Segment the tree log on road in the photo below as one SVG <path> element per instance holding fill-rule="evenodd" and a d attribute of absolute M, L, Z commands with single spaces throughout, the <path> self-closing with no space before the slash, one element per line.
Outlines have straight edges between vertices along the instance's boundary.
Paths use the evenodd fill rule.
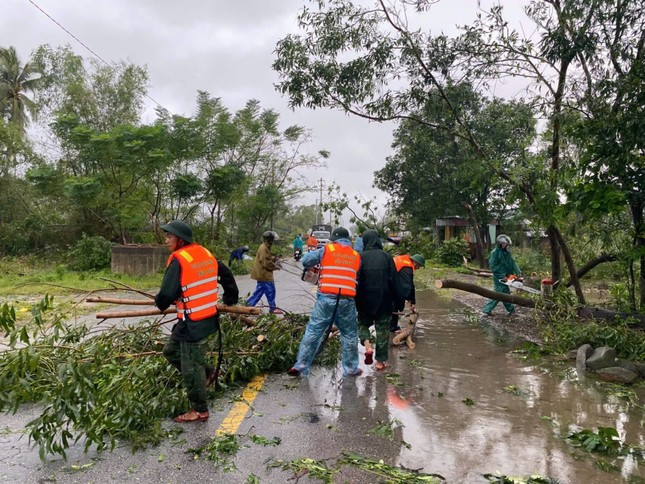
<path fill-rule="evenodd" d="M 164 314 L 172 314 L 176 313 L 176 309 L 172 307 L 162 312 L 158 309 L 155 308 L 129 311 L 112 311 L 96 313 L 96 318 L 99 319 L 124 318 L 134 317 L 153 316 Z M 255 315 L 260 314 L 260 309 L 252 307 L 217 305 L 218 312 L 225 313 Z"/>
<path fill-rule="evenodd" d="M 440 288 L 450 288 L 462 290 L 468 292 L 475 293 L 488 298 L 511 303 L 526 307 L 535 307 L 535 302 L 529 298 L 501 293 L 473 284 L 455 280 L 445 279 L 435 281 L 435 287 Z"/>
<path fill-rule="evenodd" d="M 445 279 L 435 281 L 435 287 L 440 288 L 448 288 L 457 289 L 481 295 L 481 296 L 505 302 L 509 302 L 524 307 L 535 307 L 535 301 L 520 296 L 504 294 L 469 283 L 455 280 Z M 577 309 L 578 316 L 582 319 L 591 320 L 600 320 L 604 322 L 610 322 L 618 320 L 633 319 L 637 321 L 629 326 L 636 329 L 645 329 L 645 314 L 626 313 L 602 308 L 583 306 Z"/>

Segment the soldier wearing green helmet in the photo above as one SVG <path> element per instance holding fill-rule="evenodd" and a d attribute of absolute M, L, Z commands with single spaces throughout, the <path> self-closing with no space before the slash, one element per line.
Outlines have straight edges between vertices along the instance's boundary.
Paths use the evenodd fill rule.
<path fill-rule="evenodd" d="M 395 265 L 399 279 L 399 286 L 402 291 L 394 309 L 401 312 L 405 306 L 405 301 L 409 302 L 411 311 L 416 313 L 416 301 L 414 279 L 414 272 L 421 267 L 425 267 L 425 258 L 420 254 L 415 254 L 411 256 L 403 254 L 394 258 Z M 390 323 L 390 332 L 401 331 L 398 322 L 399 316 L 393 313 Z"/>

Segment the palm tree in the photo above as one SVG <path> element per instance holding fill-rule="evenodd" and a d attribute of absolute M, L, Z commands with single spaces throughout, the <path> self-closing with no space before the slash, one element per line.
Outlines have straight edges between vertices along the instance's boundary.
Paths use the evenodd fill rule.
<path fill-rule="evenodd" d="M 7 48 L 0 48 L 0 116 L 6 118 L 11 123 L 17 126 L 23 134 L 27 123 L 36 116 L 37 106 L 24 92 L 31 91 L 36 91 L 40 79 L 39 72 L 35 64 L 27 62 L 22 66 L 14 46 Z"/>

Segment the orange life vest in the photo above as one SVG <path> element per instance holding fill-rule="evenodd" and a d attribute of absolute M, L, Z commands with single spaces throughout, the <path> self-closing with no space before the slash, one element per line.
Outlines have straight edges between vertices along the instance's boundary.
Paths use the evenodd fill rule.
<path fill-rule="evenodd" d="M 349 246 L 342 245 L 337 243 L 330 243 L 325 246 L 321 263 L 322 268 L 319 281 L 320 293 L 331 294 L 349 297 L 355 297 L 356 293 L 356 279 L 360 264 L 360 257 L 358 253 Z"/>
<path fill-rule="evenodd" d="M 178 319 L 183 319 L 189 314 L 191 320 L 196 321 L 202 320 L 217 314 L 218 280 L 218 262 L 209 250 L 197 244 L 190 244 L 173 252 L 168 258 L 167 267 L 174 258 L 179 262 L 181 269 L 180 274 L 181 296 L 176 302 Z"/>
<path fill-rule="evenodd" d="M 400 272 L 402 268 L 406 267 L 410 267 L 414 272 L 414 265 L 409 255 L 402 255 L 394 257 L 394 261 L 397 273 L 398 272 Z"/>

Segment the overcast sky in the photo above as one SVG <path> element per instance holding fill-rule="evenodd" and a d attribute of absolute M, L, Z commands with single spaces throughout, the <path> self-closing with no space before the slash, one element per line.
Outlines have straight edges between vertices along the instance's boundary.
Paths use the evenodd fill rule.
<path fill-rule="evenodd" d="M 259 99 L 263 108 L 273 108 L 281 114 L 282 129 L 294 123 L 313 129 L 312 153 L 324 148 L 331 152 L 328 167 L 305 175 L 313 182 L 321 176 L 327 184 L 336 181 L 347 193 L 360 193 L 365 196 L 376 195 L 384 201 L 385 196 L 372 187 L 374 171 L 384 166 L 386 158 L 391 152 L 393 123 L 379 124 L 348 116 L 339 111 L 299 109 L 291 112 L 286 101 L 273 87 L 278 78 L 271 68 L 276 42 L 287 34 L 297 32 L 296 17 L 305 2 L 294 0 L 118 0 L 32 0 L 103 58 L 109 61 L 125 60 L 148 67 L 150 81 L 149 94 L 172 113 L 190 116 L 194 111 L 197 90 L 204 90 L 221 99 L 232 112 L 239 109 L 250 99 Z M 92 55 L 27 0 L 0 0 L 0 46 L 14 45 L 23 60 L 42 43 L 54 46 L 70 44 L 75 52 L 87 58 Z M 478 0 L 444 0 L 418 21 L 434 32 L 453 33 L 457 24 L 469 23 L 477 12 Z M 512 17 L 519 18 L 524 0 L 505 0 L 506 9 Z M 154 121 L 154 105 L 147 99 L 148 105 L 143 122 Z M 314 194 L 302 201 L 313 204 Z M 490 3 L 482 0 L 482 7 Z"/>

